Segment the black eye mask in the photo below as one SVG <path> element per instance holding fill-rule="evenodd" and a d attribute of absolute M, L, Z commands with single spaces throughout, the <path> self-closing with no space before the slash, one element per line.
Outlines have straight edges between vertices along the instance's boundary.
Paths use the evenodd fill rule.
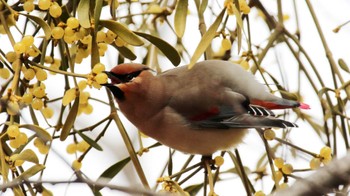
<path fill-rule="evenodd" d="M 105 71 L 105 72 L 112 81 L 118 81 L 113 83 L 125 83 L 129 82 L 133 79 L 140 75 L 141 72 L 145 70 L 151 70 L 148 68 L 143 68 L 143 69 L 133 72 L 125 74 L 118 74 L 111 72 Z"/>

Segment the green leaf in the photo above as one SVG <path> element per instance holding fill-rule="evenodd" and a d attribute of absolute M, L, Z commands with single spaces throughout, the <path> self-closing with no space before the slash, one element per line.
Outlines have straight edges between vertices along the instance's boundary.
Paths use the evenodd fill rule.
<path fill-rule="evenodd" d="M 20 160 L 31 162 L 38 164 L 39 162 L 37 155 L 30 149 L 27 149 L 25 150 L 19 154 L 16 154 L 12 155 L 10 159 L 13 161 Z"/>
<path fill-rule="evenodd" d="M 66 4 L 65 4 L 61 6 L 62 10 L 62 13 L 60 17 L 59 17 L 61 21 L 65 21 L 65 23 L 70 16 L 71 18 L 70 12 L 72 11 L 68 11 L 72 8 L 67 8 L 73 5 L 69 5 L 69 3 L 68 3 Z"/>
<path fill-rule="evenodd" d="M 291 100 L 297 101 L 298 99 L 298 98 L 297 94 L 293 93 L 283 90 L 279 90 L 279 91 L 281 94 L 282 98 L 286 99 Z"/>
<path fill-rule="evenodd" d="M 220 25 L 225 12 L 225 9 L 223 9 L 212 25 L 209 28 L 207 32 L 206 31 L 199 43 L 192 57 L 188 66 L 188 67 L 190 70 L 203 53 L 208 47 L 210 44 L 212 40 L 216 35 L 216 32 L 219 26 Z"/>
<path fill-rule="evenodd" d="M 185 188 L 184 187 L 184 191 L 188 192 L 190 196 L 191 195 L 197 195 L 199 191 L 203 188 L 203 183 L 198 184 L 192 185 L 191 185 Z"/>
<path fill-rule="evenodd" d="M 131 60 L 135 60 L 137 57 L 129 48 L 125 47 L 126 46 L 120 47 L 116 46 L 116 44 L 114 43 L 110 44 L 117 49 L 122 56 Z"/>
<path fill-rule="evenodd" d="M 95 27 L 98 27 L 99 26 L 100 18 L 101 13 L 103 4 L 103 0 L 95 0 L 94 16 L 94 21 Z M 97 29 L 98 28 L 94 29 L 97 30 Z"/>
<path fill-rule="evenodd" d="M 95 188 L 90 186 L 91 190 L 92 189 L 94 196 L 103 196 L 99 191 L 95 190 Z"/>
<path fill-rule="evenodd" d="M 123 25 L 121 23 L 111 20 L 101 20 L 100 23 L 101 26 L 106 28 L 112 31 L 116 34 L 124 41 L 131 45 L 138 46 L 140 46 L 144 44 L 144 43 L 138 36 Z"/>
<path fill-rule="evenodd" d="M 108 181 L 109 181 L 119 173 L 130 161 L 130 157 L 128 157 L 114 164 L 104 171 L 97 180 L 98 181 L 103 180 L 104 183 L 108 183 Z M 97 191 L 101 190 L 101 188 L 98 188 Z"/>
<path fill-rule="evenodd" d="M 339 66 L 345 71 L 349 73 L 350 73 L 349 67 L 347 65 L 345 61 L 344 61 L 341 57 L 338 61 Z"/>
<path fill-rule="evenodd" d="M 63 126 L 62 129 L 60 137 L 60 140 L 63 141 L 67 138 L 73 126 L 78 112 L 79 102 L 79 96 L 77 96 L 69 113 L 67 117 L 66 121 Z"/>
<path fill-rule="evenodd" d="M 39 123 L 36 117 L 36 115 L 33 108 L 30 106 L 29 109 L 30 115 L 32 122 L 34 125 L 38 125 Z"/>
<path fill-rule="evenodd" d="M 96 149 L 100 151 L 104 150 L 102 148 L 102 147 L 89 137 L 83 133 L 79 131 L 78 132 L 78 133 L 82 138 L 84 140 L 91 146 Z"/>
<path fill-rule="evenodd" d="M 45 39 L 48 40 L 51 38 L 51 29 L 49 25 L 42 19 L 36 16 L 27 14 L 19 13 L 18 14 L 25 16 L 33 21 L 39 25 L 43 30 L 45 34 Z"/>
<path fill-rule="evenodd" d="M 176 49 L 168 43 L 165 41 L 155 36 L 148 34 L 140 32 L 136 32 L 134 33 L 146 39 L 153 44 L 161 51 L 162 51 L 165 56 L 171 61 L 174 66 L 176 66 L 180 64 L 181 60 L 180 56 Z"/>
<path fill-rule="evenodd" d="M 18 126 L 21 128 L 25 128 L 35 132 L 37 136 L 45 142 L 53 140 L 52 139 L 51 135 L 46 131 L 46 130 L 39 126 L 32 124 L 22 124 Z"/>
<path fill-rule="evenodd" d="M 178 37 L 182 38 L 186 27 L 186 21 L 188 9 L 188 0 L 179 0 L 176 7 L 174 20 L 175 30 Z"/>
<path fill-rule="evenodd" d="M 89 28 L 91 27 L 90 20 L 90 15 L 89 17 L 90 9 L 90 1 L 88 0 L 80 0 L 79 5 L 78 3 L 77 13 L 79 22 L 81 26 L 85 28 Z"/>
<path fill-rule="evenodd" d="M 35 165 L 25 171 L 20 175 L 16 178 L 19 179 L 27 179 L 33 176 L 44 169 L 45 169 L 45 166 L 41 164 L 37 164 L 39 165 Z"/>
<path fill-rule="evenodd" d="M 235 0 L 235 6 L 233 7 L 235 16 L 236 17 L 236 21 L 238 25 L 242 30 L 243 28 L 243 22 L 241 16 L 241 14 L 239 8 L 239 1 L 237 0 Z"/>
<path fill-rule="evenodd" d="M 270 78 L 271 78 L 273 82 L 276 86 L 278 90 L 279 93 L 280 91 L 282 98 L 283 98 L 291 100 L 298 100 L 298 96 L 294 93 L 287 92 L 284 87 L 279 84 L 277 79 L 272 75 L 269 72 L 265 71 L 266 75 L 267 73 Z"/>
<path fill-rule="evenodd" d="M 110 13 L 112 17 L 112 19 L 115 19 L 116 17 L 116 11 L 119 6 L 119 4 L 118 0 L 111 0 L 110 3 Z"/>
<path fill-rule="evenodd" d="M 242 20 L 240 11 L 235 7 L 240 5 L 239 4 L 237 0 L 236 2 L 238 3 L 234 6 L 233 5 L 233 10 L 236 18 L 237 28 L 237 39 L 238 49 L 238 53 L 240 52 L 242 41 L 242 36 L 243 22 Z"/>

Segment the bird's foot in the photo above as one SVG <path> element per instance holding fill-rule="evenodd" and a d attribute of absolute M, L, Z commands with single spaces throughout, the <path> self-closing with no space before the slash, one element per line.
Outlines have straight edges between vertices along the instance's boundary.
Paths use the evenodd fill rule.
<path fill-rule="evenodd" d="M 215 160 L 211 158 L 213 157 L 211 156 L 203 155 L 201 159 L 202 163 L 204 167 L 205 168 L 206 168 L 206 164 L 208 164 L 210 166 L 211 170 L 216 170 L 217 168 L 215 164 Z"/>
<path fill-rule="evenodd" d="M 207 195 L 213 196 L 217 196 L 217 195 L 214 191 L 214 186 L 216 175 L 213 175 L 212 170 L 217 170 L 216 158 L 214 159 L 212 159 L 212 156 L 202 156 L 202 162 L 205 172 L 205 179 L 204 181 L 209 184 L 209 194 Z M 204 191 L 206 194 L 207 188 L 206 190 L 206 186 L 204 186 Z"/>

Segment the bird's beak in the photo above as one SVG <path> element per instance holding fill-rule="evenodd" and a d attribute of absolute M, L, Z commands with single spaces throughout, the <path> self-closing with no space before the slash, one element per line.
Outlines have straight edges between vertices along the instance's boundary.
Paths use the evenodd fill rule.
<path fill-rule="evenodd" d="M 111 80 L 112 84 L 118 84 L 122 82 L 118 77 L 118 75 L 112 72 L 106 71 L 103 72 L 106 73 L 109 79 Z"/>
<path fill-rule="evenodd" d="M 117 75 L 112 72 L 106 71 L 103 72 L 106 73 L 108 77 L 111 81 L 111 83 L 100 84 L 103 86 L 107 87 L 113 94 L 118 100 L 123 100 L 124 98 L 124 92 L 118 87 L 114 84 L 118 84 L 122 82 L 121 81 L 117 76 Z"/>

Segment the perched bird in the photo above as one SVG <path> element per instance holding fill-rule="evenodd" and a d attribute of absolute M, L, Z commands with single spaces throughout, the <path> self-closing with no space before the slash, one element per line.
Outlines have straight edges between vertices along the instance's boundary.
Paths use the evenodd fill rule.
<path fill-rule="evenodd" d="M 110 72 L 106 72 L 112 83 L 105 84 L 114 95 L 121 111 L 132 123 L 144 133 L 165 145 L 183 152 L 193 154 L 210 155 L 216 151 L 228 149 L 235 146 L 241 142 L 248 128 L 296 127 L 296 124 L 276 118 L 270 109 L 281 109 L 299 107 L 307 110 L 309 105 L 290 100 L 282 99 L 267 92 L 262 84 L 258 83 L 252 74 L 243 70 L 240 66 L 227 61 L 215 60 L 208 60 L 197 63 L 191 70 L 184 66 L 172 69 L 155 76 L 154 71 L 142 64 L 121 64 L 114 67 Z"/>

